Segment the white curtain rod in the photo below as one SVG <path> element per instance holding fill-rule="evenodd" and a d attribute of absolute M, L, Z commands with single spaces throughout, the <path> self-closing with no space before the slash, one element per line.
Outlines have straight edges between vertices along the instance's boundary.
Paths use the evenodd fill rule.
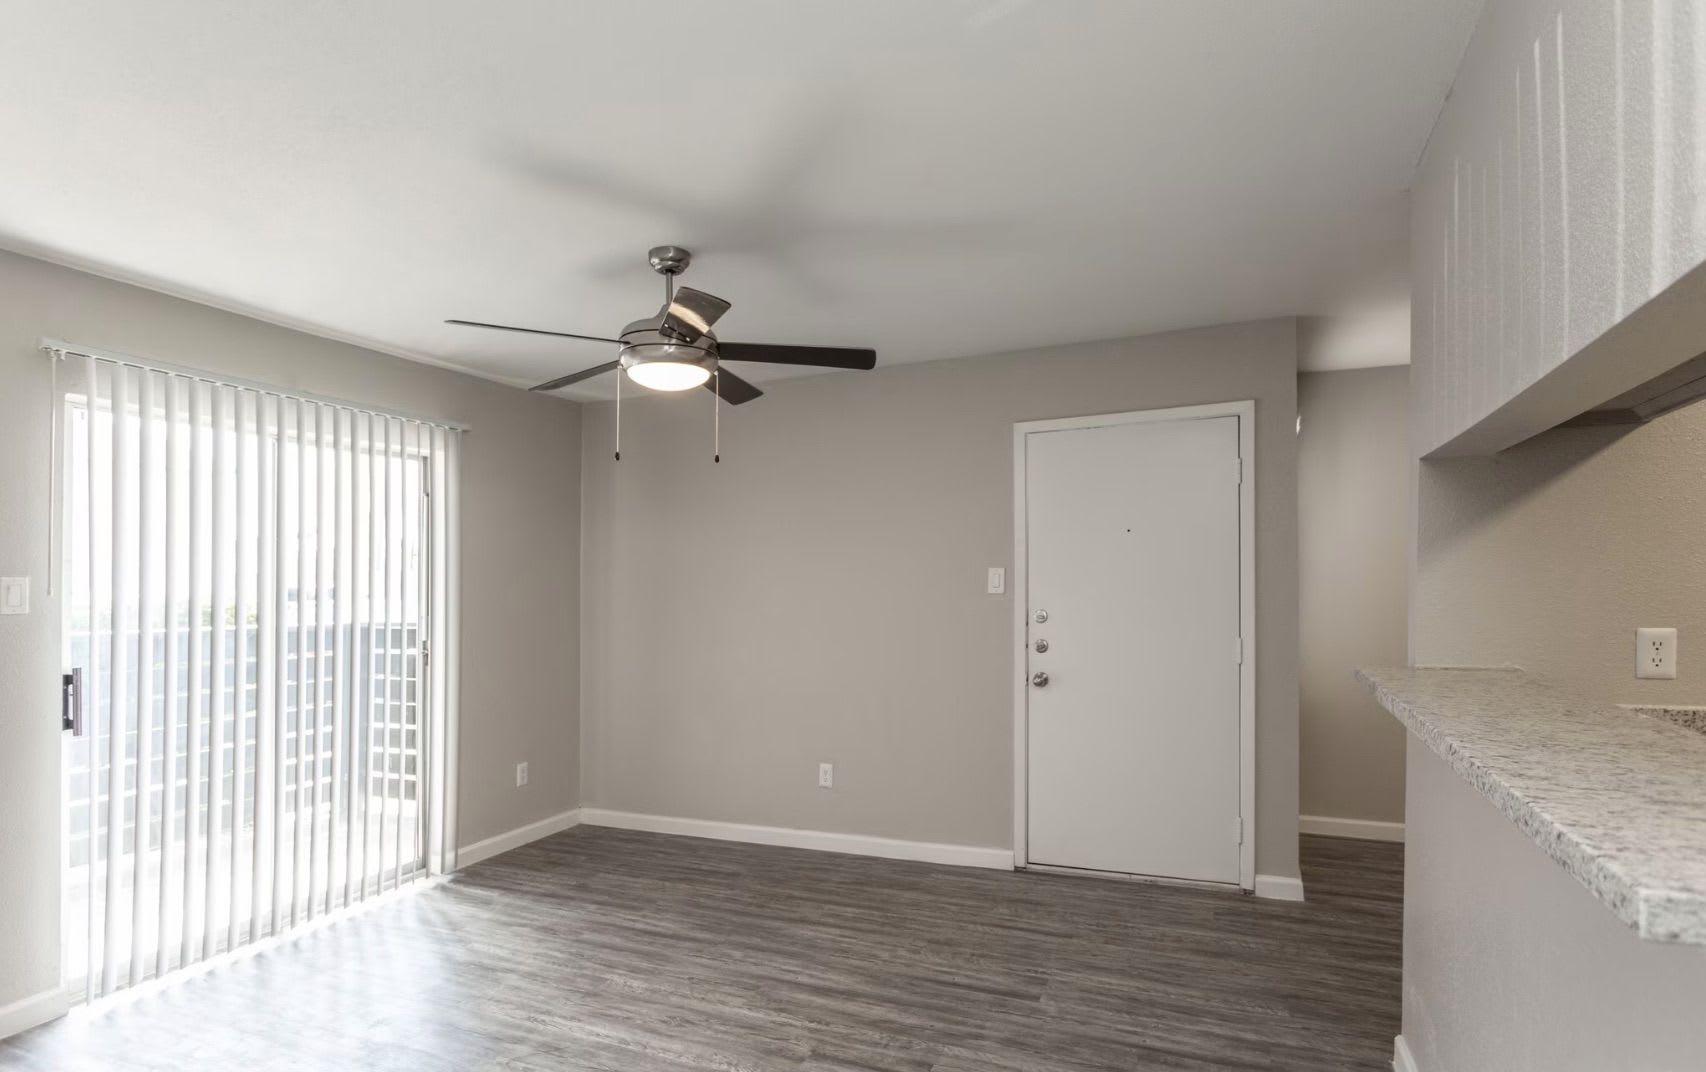
<path fill-rule="evenodd" d="M 70 343 L 58 339 L 43 337 L 37 347 L 52 356 L 75 355 L 109 363 L 185 377 L 216 385 L 327 405 L 355 412 L 402 419 L 465 433 L 472 432 L 471 426 L 465 423 L 389 409 L 255 381 L 245 380 L 138 356 Z"/>

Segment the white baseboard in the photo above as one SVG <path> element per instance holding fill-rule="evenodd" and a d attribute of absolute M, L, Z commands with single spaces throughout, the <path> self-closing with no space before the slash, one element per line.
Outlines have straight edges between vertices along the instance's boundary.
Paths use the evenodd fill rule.
<path fill-rule="evenodd" d="M 572 809 L 486 839 L 459 848 L 457 854 L 456 869 L 461 869 L 547 836 L 572 828 L 583 821 L 581 809 Z"/>
<path fill-rule="evenodd" d="M 1005 870 L 1012 870 L 1014 863 L 1013 851 L 1006 849 L 910 841 L 880 837 L 654 815 L 583 807 L 580 820 L 583 824 L 660 833 L 932 863 Z"/>
<path fill-rule="evenodd" d="M 1341 818 L 1325 816 L 1299 815 L 1299 833 L 1304 834 L 1402 843 L 1405 838 L 1404 823 Z"/>
<path fill-rule="evenodd" d="M 1297 902 L 1305 902 L 1305 893 L 1303 884 L 1300 878 L 1294 877 L 1257 874 L 1255 878 L 1254 891 L 1255 896 L 1266 899 Z"/>
<path fill-rule="evenodd" d="M 72 996 L 63 989 L 52 989 L 0 1007 L 0 1039 L 6 1038 L 64 1015 L 71 1008 Z"/>
<path fill-rule="evenodd" d="M 1402 1034 L 1394 1038 L 1394 1053 L 1392 1064 L 1394 1072 L 1419 1072 L 1418 1067 Z"/>

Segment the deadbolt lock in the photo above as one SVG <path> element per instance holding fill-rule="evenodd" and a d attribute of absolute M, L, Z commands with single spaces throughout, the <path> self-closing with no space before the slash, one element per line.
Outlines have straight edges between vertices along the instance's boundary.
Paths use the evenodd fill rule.
<path fill-rule="evenodd" d="M 1047 610 L 1039 609 L 1034 613 L 1034 621 L 1040 624 L 1045 623 L 1049 620 L 1049 616 Z"/>
<path fill-rule="evenodd" d="M 1040 671 L 1032 675 L 1030 680 L 1032 685 L 1039 688 L 1048 686 L 1049 680 L 1049 675 L 1045 672 Z"/>

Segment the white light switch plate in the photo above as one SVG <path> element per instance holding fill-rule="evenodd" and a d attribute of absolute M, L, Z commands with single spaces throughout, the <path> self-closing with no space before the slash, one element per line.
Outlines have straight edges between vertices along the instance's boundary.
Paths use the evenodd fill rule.
<path fill-rule="evenodd" d="M 1005 567 L 989 567 L 987 573 L 987 594 L 1005 594 Z"/>
<path fill-rule="evenodd" d="M 11 615 L 29 614 L 29 577 L 7 577 L 0 579 L 0 614 Z"/>
<path fill-rule="evenodd" d="M 1677 677 L 1677 630 L 1673 628 L 1638 628 L 1636 642 L 1636 678 L 1673 679 Z"/>

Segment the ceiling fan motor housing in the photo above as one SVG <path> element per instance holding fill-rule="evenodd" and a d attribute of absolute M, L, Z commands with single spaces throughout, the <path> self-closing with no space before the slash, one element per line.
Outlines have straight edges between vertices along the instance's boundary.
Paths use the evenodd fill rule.
<path fill-rule="evenodd" d="M 656 316 L 630 323 L 620 335 L 622 346 L 619 356 L 620 366 L 626 370 L 642 364 L 661 363 L 692 365 L 713 373 L 717 365 L 715 336 L 707 333 L 693 343 L 680 341 L 663 331 L 661 318 Z"/>

